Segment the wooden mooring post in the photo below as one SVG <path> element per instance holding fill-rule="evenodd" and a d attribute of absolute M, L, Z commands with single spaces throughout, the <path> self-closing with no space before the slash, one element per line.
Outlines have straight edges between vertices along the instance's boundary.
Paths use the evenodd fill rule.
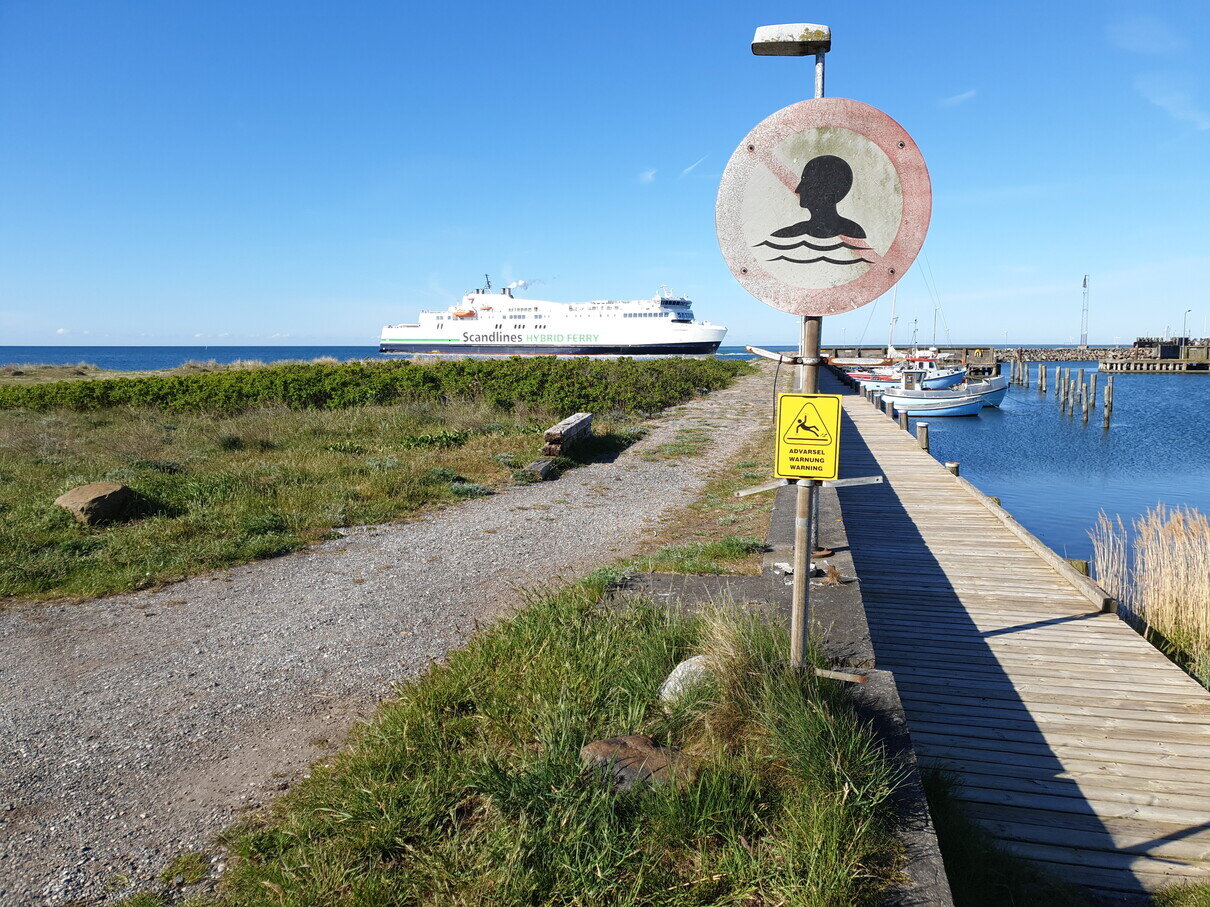
<path fill-rule="evenodd" d="M 1110 375 L 1107 378 L 1104 396 L 1103 429 L 1109 430 L 1113 405 L 1114 376 Z"/>
<path fill-rule="evenodd" d="M 1047 383 L 1048 367 L 1043 364 L 1039 364 L 1038 387 L 1039 391 L 1045 394 L 1047 390 Z"/>
<path fill-rule="evenodd" d="M 1089 377 L 1089 399 L 1090 407 L 1095 409 L 1097 402 L 1097 397 L 1098 373 L 1094 370 Z"/>
<path fill-rule="evenodd" d="M 1082 415 L 1082 422 L 1087 423 L 1091 407 L 1090 405 L 1087 385 L 1082 384 L 1080 388 L 1080 392 Z"/>
<path fill-rule="evenodd" d="M 916 435 L 919 445 L 925 452 L 929 452 L 929 422 L 918 422 L 916 426 Z"/>
<path fill-rule="evenodd" d="M 901 409 L 898 414 L 898 420 L 900 428 L 905 431 L 909 431 L 909 417 L 907 412 Z"/>

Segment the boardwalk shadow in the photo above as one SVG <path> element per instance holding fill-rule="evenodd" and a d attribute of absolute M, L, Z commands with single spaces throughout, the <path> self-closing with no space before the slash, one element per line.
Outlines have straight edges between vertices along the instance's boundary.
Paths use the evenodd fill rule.
<path fill-rule="evenodd" d="M 1118 850 L 1108 830 L 1040 729 L 1022 695 L 989 642 L 1022 631 L 1089 620 L 1097 614 L 1046 614 L 1043 604 L 1003 603 L 1003 614 L 990 620 L 988 612 L 998 608 L 992 581 L 977 599 L 982 605 L 978 624 L 962 600 L 979 576 L 964 577 L 962 594 L 948 578 L 982 542 L 963 540 L 960 526 L 938 528 L 946 519 L 943 501 L 930 514 L 923 483 L 905 482 L 902 494 L 912 499 L 910 513 L 891 477 L 882 484 L 840 488 L 846 530 L 866 609 L 878 667 L 894 673 L 921 763 L 953 771 L 964 811 L 1010 849 L 1030 858 L 1040 869 L 1064 881 L 1098 889 L 1092 896 L 1116 903 L 1147 903 L 1146 892 L 1126 866 L 1129 856 Z M 842 474 L 848 476 L 886 475 L 846 412 L 842 428 Z M 1044 660 L 1062 677 L 1062 652 Z M 839 392 L 839 383 L 829 377 L 827 391 Z M 952 557 L 948 572 L 937 558 Z M 933 545 L 920 532 L 926 522 Z M 989 890 L 983 903 L 998 902 Z"/>

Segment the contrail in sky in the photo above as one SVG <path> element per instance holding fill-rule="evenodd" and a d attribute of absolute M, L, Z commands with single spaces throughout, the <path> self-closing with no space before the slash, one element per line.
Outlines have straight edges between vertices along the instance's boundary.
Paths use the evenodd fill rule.
<path fill-rule="evenodd" d="M 687 175 L 703 162 L 709 155 L 703 155 L 702 157 L 681 171 L 682 175 Z"/>

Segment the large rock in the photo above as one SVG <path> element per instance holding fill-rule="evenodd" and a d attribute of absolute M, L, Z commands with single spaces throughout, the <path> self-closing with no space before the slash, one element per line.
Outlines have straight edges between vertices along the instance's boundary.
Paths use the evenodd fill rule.
<path fill-rule="evenodd" d="M 656 744 L 651 737 L 644 735 L 630 735 L 594 741 L 584 746 L 580 753 L 580 761 L 612 778 L 615 789 L 625 791 L 643 783 L 666 783 L 672 780 L 683 783 L 693 779 L 693 765 L 674 750 Z"/>
<path fill-rule="evenodd" d="M 95 482 L 77 487 L 58 497 L 53 503 L 70 511 L 77 521 L 89 525 L 122 520 L 132 515 L 136 499 L 136 493 L 126 485 L 110 482 Z"/>
<path fill-rule="evenodd" d="M 659 689 L 658 695 L 661 701 L 671 703 L 680 698 L 687 690 L 709 678 L 709 659 L 703 655 L 695 655 L 677 664 Z"/>

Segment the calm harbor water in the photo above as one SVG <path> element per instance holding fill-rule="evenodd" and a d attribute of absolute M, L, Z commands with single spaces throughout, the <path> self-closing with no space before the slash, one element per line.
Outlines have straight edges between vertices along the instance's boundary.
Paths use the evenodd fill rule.
<path fill-rule="evenodd" d="M 1087 532 L 1101 510 L 1129 521 L 1157 503 L 1173 506 L 1189 505 L 1210 514 L 1210 374 L 1115 374 L 1114 408 L 1110 430 L 1102 430 L 1100 406 L 1085 425 L 1079 417 L 1061 416 L 1054 390 L 1055 366 L 1051 364 L 1049 393 L 1013 385 L 1000 409 L 985 408 L 978 417 L 930 419 L 930 450 L 939 461 L 960 461 L 962 474 L 988 494 L 995 497 L 1031 531 L 1063 556 L 1087 559 L 1092 554 Z M 1061 366 L 1076 369 L 1096 370 L 1096 362 L 1064 362 Z M 1098 405 L 1102 403 L 1107 375 L 1099 376 Z"/>
<path fill-rule="evenodd" d="M 1051 366 L 1051 390 L 1045 397 L 1035 389 L 1012 387 L 1001 409 L 985 408 L 979 417 L 930 419 L 931 452 L 941 461 L 960 461 L 963 475 L 990 495 L 999 497 L 1006 508 L 1053 549 L 1069 557 L 1089 558 L 1092 549 L 1087 535 L 1100 509 L 1129 521 L 1155 504 L 1190 505 L 1210 514 L 1210 375 L 1124 374 L 1115 376 L 1115 407 L 1110 431 L 1101 430 L 1099 412 L 1085 426 L 1080 419 L 1059 415 Z M 191 360 L 208 361 L 311 359 L 326 355 L 340 359 L 383 358 L 373 346 L 244 347 L 0 347 L 0 363 L 86 363 L 105 368 L 127 370 L 170 368 Z M 748 358 L 742 347 L 721 347 L 719 355 Z M 1069 362 L 1063 367 L 1096 369 L 1096 362 Z M 1101 375 L 1099 392 L 1103 393 L 1106 376 Z"/>

